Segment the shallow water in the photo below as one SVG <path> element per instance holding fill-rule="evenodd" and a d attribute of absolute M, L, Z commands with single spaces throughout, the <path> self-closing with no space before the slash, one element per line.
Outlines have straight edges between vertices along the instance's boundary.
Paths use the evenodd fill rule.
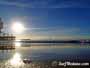
<path fill-rule="evenodd" d="M 40 43 L 34 43 L 36 44 L 32 43 L 33 44 L 27 43 L 28 44 L 24 43 L 24 44 L 20 46 L 22 47 L 16 47 L 16 49 L 14 50 L 0 50 L 0 68 L 52 68 L 51 65 L 52 67 L 52 62 L 55 61 L 71 61 L 78 62 L 76 61 L 81 62 L 89 62 L 90 60 L 90 45 L 88 44 L 82 44 L 84 45 L 78 44 L 62 44 L 56 43 L 58 44 L 52 43 L 42 43 L 38 44 Z M 30 63 L 24 63 L 23 60 L 25 59 L 29 59 L 30 61 Z"/>

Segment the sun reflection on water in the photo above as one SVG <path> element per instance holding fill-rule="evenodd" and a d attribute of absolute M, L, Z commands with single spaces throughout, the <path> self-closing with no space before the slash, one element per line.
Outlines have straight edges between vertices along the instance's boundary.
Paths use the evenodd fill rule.
<path fill-rule="evenodd" d="M 21 55 L 19 53 L 15 53 L 11 60 L 10 59 L 10 64 L 13 66 L 20 66 L 24 63 L 23 62 L 21 58 Z"/>

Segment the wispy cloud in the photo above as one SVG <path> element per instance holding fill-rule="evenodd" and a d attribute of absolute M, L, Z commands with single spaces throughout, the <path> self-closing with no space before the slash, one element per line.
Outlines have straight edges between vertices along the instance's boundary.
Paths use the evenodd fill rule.
<path fill-rule="evenodd" d="M 89 3 L 90 1 L 88 0 L 0 0 L 0 4 L 3 5 L 9 5 L 13 6 L 11 5 L 20 7 L 33 8 L 66 8 L 77 7 L 81 8 L 86 7 L 90 7 Z"/>
<path fill-rule="evenodd" d="M 47 7 L 47 1 L 43 0 L 44 1 L 28 1 L 25 3 L 21 1 L 17 0 L 13 1 L 4 0 L 4 1 L 1 0 L 0 3 L 0 5 L 8 5 L 20 7 L 31 8 L 43 8 Z"/>
<path fill-rule="evenodd" d="M 33 34 L 44 35 L 72 35 L 77 33 L 81 30 L 78 28 L 73 28 L 75 27 L 71 28 L 67 28 L 63 27 L 65 28 L 55 27 L 57 28 L 51 27 L 52 28 L 48 27 L 50 28 L 26 28 L 27 33 L 29 31 L 31 31 L 29 32 Z"/>
<path fill-rule="evenodd" d="M 86 0 L 64 0 L 58 1 L 56 0 L 58 2 L 56 2 L 53 0 L 52 0 L 49 5 L 50 8 L 77 8 L 90 7 L 89 5 L 88 5 L 90 1 L 88 0 L 84 1 Z"/>
<path fill-rule="evenodd" d="M 69 35 L 74 35 L 72 36 L 77 35 L 89 35 L 90 33 L 90 29 L 85 29 L 84 27 L 84 29 L 76 27 L 60 27 L 62 28 L 58 27 L 53 28 L 55 27 L 48 27 L 46 28 L 27 28 L 25 29 L 26 33 L 30 32 L 30 33 L 38 35 L 51 35 L 55 36 L 53 35 L 61 36 L 59 35 L 64 35 L 68 36 Z"/>
<path fill-rule="evenodd" d="M 17 2 L 12 2 L 4 1 L 0 1 L 0 4 L 3 5 L 8 5 L 21 7 L 31 7 L 31 5 L 30 4 L 26 4 Z"/>

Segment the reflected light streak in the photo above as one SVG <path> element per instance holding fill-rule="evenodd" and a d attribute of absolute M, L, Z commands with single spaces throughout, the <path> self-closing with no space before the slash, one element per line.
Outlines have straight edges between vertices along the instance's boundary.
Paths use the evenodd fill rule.
<path fill-rule="evenodd" d="M 21 66 L 23 62 L 22 63 L 21 55 L 19 53 L 15 53 L 13 57 L 10 61 L 10 64 L 13 66 Z"/>

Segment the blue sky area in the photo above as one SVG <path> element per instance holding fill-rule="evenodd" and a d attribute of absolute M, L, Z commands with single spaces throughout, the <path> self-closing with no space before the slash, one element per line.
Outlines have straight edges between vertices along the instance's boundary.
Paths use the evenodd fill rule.
<path fill-rule="evenodd" d="M 70 39 L 89 39 L 90 33 L 90 0 L 0 0 L 0 15 L 3 19 L 5 26 L 4 30 L 5 32 L 9 32 L 14 34 L 16 35 L 18 39 L 26 38 L 37 39 L 65 39 L 63 40 Z M 26 28 L 23 33 L 19 34 L 15 34 L 10 28 L 12 23 L 14 23 L 11 21 L 21 21 L 25 28 Z"/>

